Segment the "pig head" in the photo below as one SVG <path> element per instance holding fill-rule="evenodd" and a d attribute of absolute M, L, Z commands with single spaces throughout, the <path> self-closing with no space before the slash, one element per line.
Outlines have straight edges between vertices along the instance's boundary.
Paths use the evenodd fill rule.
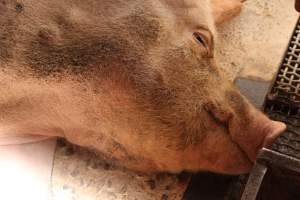
<path fill-rule="evenodd" d="M 76 144 L 90 148 L 102 154 L 105 158 L 118 162 L 131 169 L 147 172 L 163 171 L 172 172 L 205 170 L 222 173 L 237 174 L 249 171 L 259 149 L 270 144 L 286 128 L 283 124 L 270 120 L 260 112 L 252 107 L 218 68 L 214 60 L 215 29 L 209 0 L 124 0 L 89 0 L 85 1 L 75 0 L 38 0 L 24 0 L 20 3 L 10 0 L 0 0 L 0 134 L 31 134 L 63 137 Z"/>

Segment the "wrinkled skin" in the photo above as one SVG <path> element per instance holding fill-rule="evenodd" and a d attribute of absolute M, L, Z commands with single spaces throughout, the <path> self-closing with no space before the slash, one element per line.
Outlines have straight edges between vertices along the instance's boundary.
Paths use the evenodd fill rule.
<path fill-rule="evenodd" d="M 53 1 L 43 0 L 24 0 L 21 5 L 12 0 L 0 0 L 0 62 L 1 66 L 0 79 L 0 132 L 11 134 L 33 134 L 63 137 L 76 144 L 96 150 L 108 159 L 117 161 L 130 169 L 147 172 L 166 171 L 176 173 L 184 170 L 191 171 L 205 170 L 222 173 L 235 174 L 248 172 L 260 147 L 269 145 L 285 128 L 283 124 L 271 121 L 261 113 L 253 108 L 218 68 L 214 60 L 215 31 L 213 13 L 218 24 L 224 22 L 223 14 L 214 9 L 222 6 L 222 1 L 213 1 L 214 12 L 210 10 L 210 2 L 206 0 L 127 0 L 90 0 L 84 1 L 77 0 Z M 239 5 L 234 10 L 239 13 L 241 1 L 227 1 Z"/>

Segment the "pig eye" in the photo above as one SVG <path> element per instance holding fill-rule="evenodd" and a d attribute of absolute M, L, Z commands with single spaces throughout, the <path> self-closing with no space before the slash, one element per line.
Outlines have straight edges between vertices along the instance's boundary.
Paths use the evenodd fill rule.
<path fill-rule="evenodd" d="M 208 34 L 198 32 L 194 32 L 193 35 L 194 38 L 196 42 L 205 48 L 207 55 L 208 56 L 212 57 L 213 55 L 213 48 L 212 41 L 208 38 L 210 38 L 210 35 Z"/>
<path fill-rule="evenodd" d="M 208 48 L 208 47 L 205 37 L 198 32 L 194 32 L 193 35 L 196 41 L 197 42 L 202 45 L 206 48 Z"/>

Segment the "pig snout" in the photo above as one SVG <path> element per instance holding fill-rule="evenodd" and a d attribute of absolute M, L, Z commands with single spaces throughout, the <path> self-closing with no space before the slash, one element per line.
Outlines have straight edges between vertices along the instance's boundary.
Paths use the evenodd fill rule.
<path fill-rule="evenodd" d="M 238 144 L 241 149 L 245 152 L 249 159 L 249 160 L 254 161 L 256 158 L 258 151 L 263 147 L 270 147 L 278 136 L 283 133 L 286 128 L 286 126 L 284 123 L 271 120 L 262 113 L 249 104 L 248 112 L 248 116 L 247 116 L 238 120 L 245 120 L 245 122 L 241 121 L 238 125 L 234 119 L 229 123 L 229 133 L 231 134 L 232 140 Z"/>
<path fill-rule="evenodd" d="M 231 139 L 237 146 L 245 155 L 249 160 L 253 162 L 256 158 L 258 151 L 263 147 L 270 147 L 278 136 L 283 133 L 286 128 L 285 124 L 281 122 L 273 121 L 266 116 L 260 111 L 250 104 L 238 91 L 233 85 L 228 86 L 230 87 L 220 88 L 223 94 L 218 93 L 218 94 L 215 93 L 213 97 L 213 103 L 209 104 L 206 108 L 213 116 L 216 120 L 226 128 Z"/>

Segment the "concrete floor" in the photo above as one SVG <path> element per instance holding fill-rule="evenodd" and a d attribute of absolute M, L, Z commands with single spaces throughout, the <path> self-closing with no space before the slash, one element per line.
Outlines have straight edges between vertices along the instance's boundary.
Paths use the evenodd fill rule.
<path fill-rule="evenodd" d="M 245 3 L 243 11 L 240 16 L 219 28 L 219 41 L 216 47 L 218 64 L 227 71 L 230 78 L 233 79 L 238 76 L 254 79 L 270 80 L 276 71 L 283 54 L 296 21 L 298 14 L 293 9 L 294 0 L 249 0 Z M 185 177 L 172 175 L 140 175 L 120 168 L 114 167 L 106 163 L 91 153 L 81 149 L 76 148 L 74 149 L 68 145 L 59 145 L 57 149 L 55 158 L 52 183 L 53 191 L 53 200 L 141 200 L 139 199 L 148 200 L 172 200 L 181 199 L 183 193 L 189 180 Z"/>
<path fill-rule="evenodd" d="M 228 70 L 231 78 L 235 78 L 237 76 L 246 77 L 254 79 L 271 80 L 278 67 L 288 42 L 297 18 L 299 14 L 294 9 L 294 0 L 249 0 L 244 3 L 244 8 L 240 16 L 219 28 L 219 42 L 217 45 L 217 54 L 220 66 Z"/>
<path fill-rule="evenodd" d="M 68 143 L 59 142 L 56 152 L 54 168 L 53 172 L 52 185 L 53 200 L 151 200 L 155 199 L 164 200 L 177 200 L 181 199 L 189 180 L 189 177 L 184 175 L 174 175 L 162 174 L 148 175 L 138 174 L 122 168 L 111 165 L 87 150 L 78 147 L 74 147 Z"/>

